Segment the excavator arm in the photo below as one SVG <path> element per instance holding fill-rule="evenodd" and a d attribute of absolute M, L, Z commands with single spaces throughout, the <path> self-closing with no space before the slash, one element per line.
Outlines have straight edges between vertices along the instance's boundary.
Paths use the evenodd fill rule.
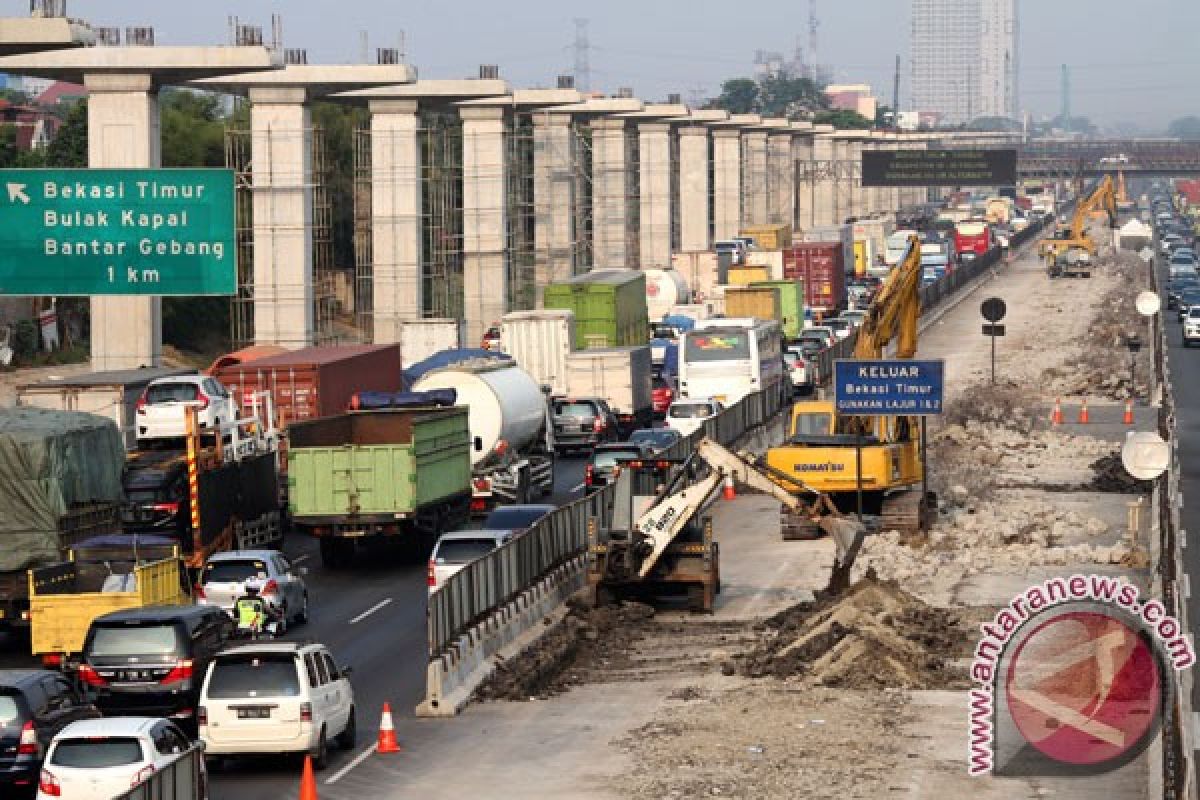
<path fill-rule="evenodd" d="M 861 360 L 880 359 L 884 348 L 894 337 L 897 341 L 896 358 L 913 358 L 917 349 L 920 300 L 919 292 L 923 271 L 921 264 L 921 246 L 919 237 L 911 235 L 905 255 L 887 277 L 871 305 L 859 331 L 854 358 Z"/>
<path fill-rule="evenodd" d="M 1070 232 L 1072 240 L 1080 240 L 1086 236 L 1085 226 L 1087 218 L 1093 211 L 1104 210 L 1109 215 L 1109 227 L 1117 227 L 1117 216 L 1116 197 L 1114 185 L 1111 175 L 1106 175 L 1093 190 L 1077 207 L 1073 216 Z"/>

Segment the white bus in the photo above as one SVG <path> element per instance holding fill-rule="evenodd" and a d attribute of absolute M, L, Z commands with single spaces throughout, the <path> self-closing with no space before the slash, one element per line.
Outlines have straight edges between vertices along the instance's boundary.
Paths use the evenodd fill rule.
<path fill-rule="evenodd" d="M 689 399 L 714 398 L 729 407 L 746 396 L 772 387 L 781 391 L 785 372 L 782 356 L 783 348 L 783 332 L 779 322 L 753 319 L 709 319 L 698 323 L 696 328 L 684 335 L 679 357 L 679 388 L 681 397 Z"/>

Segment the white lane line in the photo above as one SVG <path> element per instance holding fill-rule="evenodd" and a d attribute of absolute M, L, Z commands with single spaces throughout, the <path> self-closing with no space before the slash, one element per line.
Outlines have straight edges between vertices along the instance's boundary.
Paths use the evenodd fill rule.
<path fill-rule="evenodd" d="M 327 786 L 335 783 L 351 771 L 363 763 L 370 755 L 374 754 L 377 746 L 373 745 L 364 750 L 349 763 L 324 781 Z"/>
<path fill-rule="evenodd" d="M 581 483 L 571 489 L 570 491 L 573 492 L 579 491 L 585 488 L 585 483 L 581 482 Z"/>
<path fill-rule="evenodd" d="M 349 620 L 349 624 L 355 624 L 359 622 L 363 619 L 376 612 L 393 602 L 392 598 L 386 598 L 357 616 Z"/>
<path fill-rule="evenodd" d="M 298 564 L 303 562 L 311 557 L 311 554 L 304 554 L 292 559 L 292 564 Z"/>

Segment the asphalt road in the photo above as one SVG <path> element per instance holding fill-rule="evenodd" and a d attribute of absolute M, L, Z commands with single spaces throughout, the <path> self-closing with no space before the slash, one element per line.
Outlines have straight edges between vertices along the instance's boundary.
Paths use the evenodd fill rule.
<path fill-rule="evenodd" d="M 293 534 L 285 543 L 284 551 L 295 564 L 309 569 L 306 578 L 310 594 L 310 623 L 290 630 L 284 639 L 315 640 L 327 645 L 338 661 L 355 669 L 352 678 L 358 711 L 359 745 L 352 754 L 331 749 L 330 767 L 321 779 L 337 774 L 360 753 L 374 745 L 382 704 L 390 701 L 399 728 L 406 727 L 417 703 L 423 698 L 427 659 L 426 636 L 426 565 L 406 563 L 382 553 L 360 557 L 352 568 L 330 571 L 322 568 L 315 540 Z M 239 761 L 212 777 L 213 800 L 273 800 L 294 795 L 300 770 L 296 759 L 270 758 Z M 585 458 L 571 458 L 558 461 L 552 502 L 560 506 L 581 496 Z M 0 668 L 39 666 L 27 651 L 27 642 L 0 640 Z M 322 796 L 334 794 L 335 787 L 322 787 Z"/>

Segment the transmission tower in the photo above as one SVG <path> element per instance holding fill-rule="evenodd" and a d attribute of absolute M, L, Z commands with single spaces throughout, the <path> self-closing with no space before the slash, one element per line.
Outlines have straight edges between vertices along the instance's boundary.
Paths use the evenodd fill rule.
<path fill-rule="evenodd" d="M 817 0 L 809 0 L 809 14 L 808 29 L 809 39 L 807 56 L 810 67 L 810 79 L 816 82 L 819 78 L 818 37 L 819 21 L 817 15 Z"/>
<path fill-rule="evenodd" d="M 1061 78 L 1061 108 L 1060 115 L 1062 120 L 1062 124 L 1066 132 L 1070 134 L 1072 126 L 1071 123 L 1070 71 L 1067 65 L 1063 63 Z"/>
<path fill-rule="evenodd" d="M 585 18 L 575 18 L 575 39 L 573 47 L 574 53 L 574 76 L 576 89 L 583 92 L 590 91 L 590 65 L 589 61 L 590 49 L 588 34 L 588 28 L 589 20 Z"/>

